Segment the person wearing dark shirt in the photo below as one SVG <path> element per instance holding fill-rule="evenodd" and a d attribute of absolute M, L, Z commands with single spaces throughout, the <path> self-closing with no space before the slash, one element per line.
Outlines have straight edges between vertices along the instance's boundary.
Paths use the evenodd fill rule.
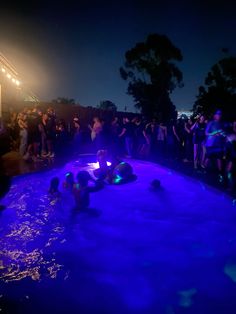
<path fill-rule="evenodd" d="M 48 108 L 47 113 L 47 117 L 45 125 L 46 137 L 48 152 L 48 156 L 52 158 L 55 156 L 54 148 L 54 144 L 56 132 L 56 119 L 54 110 L 52 108 Z"/>
<path fill-rule="evenodd" d="M 20 112 L 18 116 L 18 120 L 17 120 L 19 128 L 20 145 L 19 148 L 20 155 L 23 157 L 25 154 L 26 153 L 28 140 L 27 139 L 28 135 L 27 126 L 26 118 L 28 117 L 22 112 Z"/>
<path fill-rule="evenodd" d="M 82 132 L 79 117 L 77 116 L 76 115 L 73 119 L 72 129 L 73 131 L 73 149 L 74 153 L 78 153 L 81 148 L 82 136 Z"/>
<path fill-rule="evenodd" d="M 191 128 L 193 124 L 192 120 L 190 119 L 188 119 L 184 124 L 183 136 L 184 150 L 184 157 L 183 161 L 186 162 L 192 161 L 193 157 L 193 150 L 192 137 L 192 133 Z"/>
<path fill-rule="evenodd" d="M 39 155 L 39 147 L 41 139 L 40 126 L 42 123 L 42 114 L 41 110 L 37 107 L 35 108 L 34 108 L 30 114 L 28 114 L 27 122 L 28 130 L 28 148 L 26 153 L 23 158 L 27 160 L 32 157 L 32 158 L 35 162 L 38 159 Z"/>
<path fill-rule="evenodd" d="M 157 133 L 158 127 L 156 119 L 154 117 L 151 122 L 146 124 L 145 129 L 145 133 L 147 141 L 150 147 L 150 155 L 151 159 L 155 158 L 156 154 L 157 146 Z"/>
<path fill-rule="evenodd" d="M 228 187 L 230 191 L 233 191 L 235 187 L 235 176 L 233 176 L 233 173 L 235 169 L 236 161 L 236 118 L 233 123 L 233 125 L 232 129 L 233 129 L 227 137 L 226 146 L 226 169 L 227 181 Z"/>
<path fill-rule="evenodd" d="M 217 166 L 219 174 L 219 181 L 222 182 L 223 180 L 223 166 L 222 162 L 224 154 L 224 147 L 225 141 L 224 130 L 224 126 L 221 120 L 222 118 L 222 112 L 219 110 L 217 110 L 214 115 L 213 120 L 207 123 L 205 135 L 206 133 L 206 140 L 207 158 L 205 164 L 207 167 L 209 160 L 213 161 L 216 160 L 217 162 Z"/>
<path fill-rule="evenodd" d="M 121 127 L 119 123 L 118 117 L 114 117 L 112 121 L 111 120 L 110 131 L 110 147 L 112 154 L 118 155 L 120 153 L 119 140 L 119 135 L 121 131 Z"/>
<path fill-rule="evenodd" d="M 119 138 L 124 139 L 124 141 L 126 152 L 127 158 L 131 158 L 133 154 L 134 135 L 134 126 L 132 122 L 126 117 L 124 117 L 123 120 L 122 130 L 120 134 L 119 133 Z"/>
<path fill-rule="evenodd" d="M 145 130 L 145 126 L 142 122 L 140 118 L 136 118 L 134 121 L 134 151 L 138 158 L 146 158 L 149 152 L 149 148 L 148 144 L 150 143 L 149 140 L 146 135 Z"/>
<path fill-rule="evenodd" d="M 205 152 L 205 147 L 204 145 L 206 136 L 205 135 L 205 131 L 206 127 L 205 118 L 202 114 L 199 118 L 198 116 L 197 119 L 193 125 L 192 124 L 191 130 L 193 133 L 194 156 L 194 169 L 197 169 L 199 164 L 200 166 L 204 168 Z"/>
<path fill-rule="evenodd" d="M 103 188 L 103 182 L 99 180 L 94 180 L 87 171 L 79 171 L 76 178 L 77 178 L 77 182 L 75 184 L 73 188 L 73 193 L 75 200 L 76 210 L 79 211 L 88 209 L 90 204 L 90 193 L 99 191 L 99 190 Z M 94 183 L 93 186 L 89 186 L 89 181 Z"/>
<path fill-rule="evenodd" d="M 158 156 L 163 158 L 163 157 L 165 154 L 166 148 L 167 132 L 167 128 L 164 124 L 163 122 L 160 122 L 157 127 L 156 138 L 157 136 L 157 154 Z"/>
<path fill-rule="evenodd" d="M 178 119 L 175 123 L 174 121 L 172 125 L 173 139 L 173 144 L 175 156 L 178 159 L 182 159 L 183 151 L 183 141 L 184 135 L 183 137 L 184 129 L 184 123 L 182 119 Z"/>

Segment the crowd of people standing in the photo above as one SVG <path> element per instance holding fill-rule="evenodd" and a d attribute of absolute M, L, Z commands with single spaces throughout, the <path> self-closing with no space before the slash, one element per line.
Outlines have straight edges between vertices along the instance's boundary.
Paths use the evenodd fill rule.
<path fill-rule="evenodd" d="M 165 123 L 154 118 L 148 120 L 137 114 L 131 118 L 125 114 L 121 117 L 114 116 L 110 121 L 96 117 L 89 121 L 81 121 L 80 116 L 76 113 L 69 122 L 62 119 L 58 119 L 54 110 L 50 107 L 44 110 L 37 106 L 31 109 L 25 108 L 19 113 L 12 112 L 7 123 L 13 147 L 18 149 L 23 159 L 37 162 L 45 158 L 55 158 L 55 151 L 64 154 L 72 153 L 77 154 L 84 152 L 96 152 L 101 149 L 106 149 L 113 154 L 130 158 L 136 158 L 156 161 L 174 159 L 178 162 L 192 164 L 195 169 L 214 169 L 220 182 L 227 182 L 229 189 L 234 189 L 235 185 L 236 137 L 236 119 L 230 122 L 223 121 L 221 111 L 217 110 L 212 117 L 207 117 L 202 114 L 192 118 L 184 117 Z M 69 144 L 71 150 L 67 149 Z"/>

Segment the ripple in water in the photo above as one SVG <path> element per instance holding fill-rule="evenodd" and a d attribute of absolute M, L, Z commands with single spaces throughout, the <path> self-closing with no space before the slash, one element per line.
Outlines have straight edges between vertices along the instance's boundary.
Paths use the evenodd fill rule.
<path fill-rule="evenodd" d="M 66 226 L 68 225 L 71 209 L 73 206 L 73 196 L 66 192 L 63 192 L 60 198 L 54 198 L 48 195 L 48 189 L 52 176 L 59 176 L 61 185 L 64 178 L 65 170 L 60 170 L 59 173 L 54 170 L 47 173 L 27 175 L 15 178 L 9 193 L 1 202 L 7 207 L 1 214 L 0 218 L 1 222 L 0 233 L 0 279 L 5 282 L 16 281 L 28 277 L 34 280 L 41 280 L 45 277 L 55 279 L 60 271 L 65 275 L 65 280 L 68 276 L 68 272 L 62 263 L 58 260 L 56 252 L 59 246 L 65 245 L 67 238 Z"/>

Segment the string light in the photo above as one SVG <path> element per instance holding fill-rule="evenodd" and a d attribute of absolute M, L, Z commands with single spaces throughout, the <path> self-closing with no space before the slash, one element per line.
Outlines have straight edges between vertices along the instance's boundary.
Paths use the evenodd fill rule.
<path fill-rule="evenodd" d="M 5 68 L 2 67 L 1 70 L 3 74 L 4 72 L 6 76 L 9 80 L 10 78 L 12 82 L 18 86 L 21 84 L 19 80 L 18 80 L 13 77 L 12 76 L 11 74 L 7 72 Z"/>

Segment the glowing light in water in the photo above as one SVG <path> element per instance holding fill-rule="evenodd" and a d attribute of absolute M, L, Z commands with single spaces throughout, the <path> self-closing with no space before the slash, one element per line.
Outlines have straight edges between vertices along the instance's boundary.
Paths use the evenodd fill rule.
<path fill-rule="evenodd" d="M 94 162 L 96 163 L 88 163 L 88 167 L 89 166 L 93 169 L 98 169 L 99 167 L 99 162 Z M 111 166 L 111 162 L 107 161 L 107 166 Z"/>
<path fill-rule="evenodd" d="M 119 182 L 123 179 L 122 178 L 120 175 L 116 175 L 115 179 L 114 180 L 115 185 L 116 184 L 121 183 Z"/>
<path fill-rule="evenodd" d="M 43 187 L 45 183 L 39 178 L 32 177 L 30 181 L 23 179 L 19 188 L 18 184 L 13 184 L 7 198 L 9 199 L 8 207 L 8 211 L 14 210 L 17 218 L 7 224 L 5 228 L 1 230 L 0 245 L 1 249 L 0 272 L 0 280 L 7 282 L 20 280 L 29 277 L 33 280 L 40 280 L 44 277 L 56 278 L 58 272 L 63 271 L 63 265 L 57 262 L 53 254 L 48 254 L 49 250 L 52 251 L 56 245 L 61 245 L 66 242 L 65 235 L 65 228 L 56 212 L 60 207 L 60 201 L 51 199 L 47 193 L 47 188 Z"/>

